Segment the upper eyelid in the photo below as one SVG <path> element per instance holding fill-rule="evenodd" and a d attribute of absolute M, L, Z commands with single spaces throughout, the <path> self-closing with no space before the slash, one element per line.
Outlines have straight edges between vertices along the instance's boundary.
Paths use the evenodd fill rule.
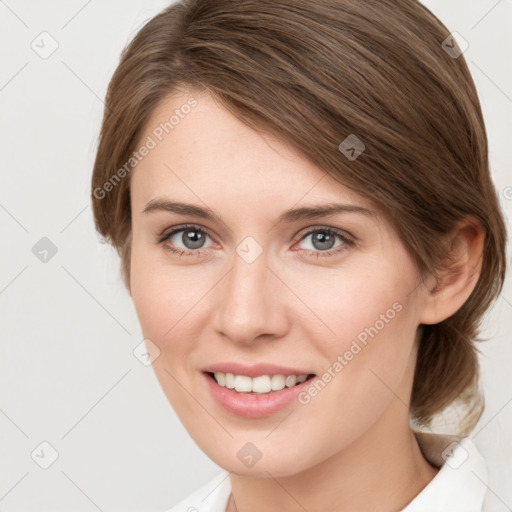
<path fill-rule="evenodd" d="M 205 233 L 212 238 L 214 238 L 211 234 L 210 230 L 201 226 L 194 224 L 187 224 L 183 225 L 178 225 L 177 227 L 173 227 L 169 229 L 165 229 L 160 233 L 159 237 L 160 239 L 167 238 L 181 231 L 194 228 L 200 231 Z"/>

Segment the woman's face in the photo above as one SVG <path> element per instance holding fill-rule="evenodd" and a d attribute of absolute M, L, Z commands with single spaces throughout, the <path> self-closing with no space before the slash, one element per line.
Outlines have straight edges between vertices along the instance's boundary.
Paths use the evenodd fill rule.
<path fill-rule="evenodd" d="M 179 94 L 170 97 L 154 112 L 138 144 L 147 146 L 131 177 L 131 196 L 133 233 L 130 290 L 144 336 L 161 351 L 152 363 L 162 388 L 187 430 L 203 451 L 220 466 L 239 474 L 284 476 L 294 474 L 322 462 L 377 429 L 392 435 L 398 424 L 408 425 L 408 404 L 416 354 L 415 333 L 420 322 L 424 292 L 412 261 L 394 230 L 369 201 L 347 189 L 284 144 L 251 130 L 206 95 Z M 347 206 L 335 213 L 306 216 L 307 209 L 337 204 Z M 292 376 L 315 375 L 297 386 Z M 190 205 L 189 211 L 172 206 L 172 202 Z M 351 164 L 340 151 L 340 167 Z M 216 370 L 220 384 L 211 377 Z"/>

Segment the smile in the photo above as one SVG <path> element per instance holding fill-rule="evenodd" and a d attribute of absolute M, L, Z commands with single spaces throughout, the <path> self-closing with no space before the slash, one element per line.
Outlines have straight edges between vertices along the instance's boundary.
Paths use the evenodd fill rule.
<path fill-rule="evenodd" d="M 209 392 L 215 403 L 221 406 L 223 410 L 240 417 L 254 419 L 268 417 L 294 404 L 299 404 L 297 398 L 300 392 L 309 386 L 314 378 L 315 374 L 284 375 L 280 374 L 268 375 L 259 375 L 252 377 L 245 375 L 220 372 L 203 372 L 202 373 Z"/>
<path fill-rule="evenodd" d="M 260 394 L 269 393 L 273 391 L 279 391 L 287 387 L 292 387 L 303 382 L 308 378 L 308 374 L 296 375 L 283 375 L 279 374 L 273 375 L 263 375 L 251 378 L 245 375 L 237 375 L 232 373 L 216 372 L 212 376 L 220 386 L 232 389 L 239 393 L 255 393 Z"/>

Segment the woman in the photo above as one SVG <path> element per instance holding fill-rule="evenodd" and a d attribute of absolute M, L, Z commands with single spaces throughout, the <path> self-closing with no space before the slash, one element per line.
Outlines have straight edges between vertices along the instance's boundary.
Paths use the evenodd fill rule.
<path fill-rule="evenodd" d="M 120 252 L 124 281 L 134 303 L 152 363 L 166 396 L 197 445 L 225 471 L 171 509 L 229 512 L 319 510 L 485 511 L 486 463 L 468 436 L 483 411 L 483 399 L 478 392 L 477 325 L 502 288 L 505 272 L 505 225 L 489 170 L 486 132 L 475 87 L 459 47 L 444 25 L 419 3 L 413 0 L 366 2 L 351 0 L 184 0 L 171 6 L 145 24 L 124 52 L 110 84 L 92 182 L 92 198 L 97 231 Z M 465 414 L 450 436 L 432 432 L 432 421 L 450 405 Z"/>

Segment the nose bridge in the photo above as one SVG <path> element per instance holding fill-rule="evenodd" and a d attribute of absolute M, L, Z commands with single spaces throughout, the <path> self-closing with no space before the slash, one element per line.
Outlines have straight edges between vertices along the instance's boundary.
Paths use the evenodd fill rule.
<path fill-rule="evenodd" d="M 285 325 L 284 308 L 279 307 L 280 296 L 275 277 L 268 267 L 269 263 L 266 252 L 255 240 L 248 237 L 237 247 L 233 257 L 231 270 L 225 278 L 215 305 L 216 330 L 226 335 L 234 341 L 243 342 L 249 342 L 263 334 L 279 336 Z"/>

